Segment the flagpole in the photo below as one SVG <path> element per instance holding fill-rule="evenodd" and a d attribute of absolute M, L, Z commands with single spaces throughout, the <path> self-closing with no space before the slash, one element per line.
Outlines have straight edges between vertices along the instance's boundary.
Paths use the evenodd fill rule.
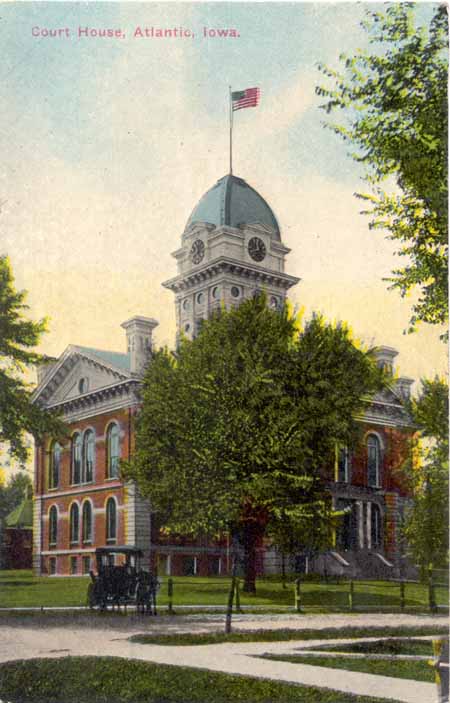
<path fill-rule="evenodd" d="M 232 175 L 232 134 L 233 120 L 232 97 L 232 90 L 230 85 L 229 87 L 229 98 L 230 120 L 230 126 L 229 145 L 229 149 L 230 171 L 230 175 Z"/>

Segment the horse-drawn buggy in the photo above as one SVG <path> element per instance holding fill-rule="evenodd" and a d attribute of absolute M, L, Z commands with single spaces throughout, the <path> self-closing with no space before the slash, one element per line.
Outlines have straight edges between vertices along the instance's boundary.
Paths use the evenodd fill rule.
<path fill-rule="evenodd" d="M 139 612 L 156 615 L 156 596 L 159 586 L 158 578 L 142 568 L 143 553 L 140 549 L 130 546 L 98 547 L 95 553 L 96 558 L 97 574 L 90 570 L 91 583 L 89 583 L 87 595 L 87 604 L 92 609 L 97 607 L 101 610 L 106 610 L 109 606 L 120 609 L 121 606 L 135 605 Z"/>

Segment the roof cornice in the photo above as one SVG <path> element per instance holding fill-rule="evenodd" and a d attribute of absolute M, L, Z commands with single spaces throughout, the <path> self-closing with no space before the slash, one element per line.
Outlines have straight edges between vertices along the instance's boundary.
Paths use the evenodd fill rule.
<path fill-rule="evenodd" d="M 230 273 L 270 285 L 274 284 L 287 289 L 298 283 L 301 279 L 282 272 L 272 270 L 261 267 L 253 267 L 252 265 L 230 258 L 221 256 L 209 262 L 202 267 L 186 274 L 180 274 L 162 283 L 162 285 L 176 293 L 196 286 L 204 282 L 221 273 Z"/>

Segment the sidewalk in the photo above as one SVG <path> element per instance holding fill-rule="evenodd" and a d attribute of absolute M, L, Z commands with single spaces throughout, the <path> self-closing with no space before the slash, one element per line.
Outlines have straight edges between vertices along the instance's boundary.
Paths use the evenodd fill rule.
<path fill-rule="evenodd" d="M 436 699 L 436 688 L 433 684 L 349 671 L 267 660 L 256 658 L 266 653 L 277 654 L 299 653 L 300 649 L 313 647 L 342 640 L 322 640 L 318 631 L 318 640 L 250 643 L 226 643 L 214 645 L 178 646 L 145 645 L 129 642 L 127 637 L 138 632 L 162 632 L 213 631 L 222 630 L 223 618 L 216 616 L 203 617 L 200 623 L 195 616 L 179 617 L 172 618 L 149 618 L 131 625 L 127 618 L 121 618 L 120 628 L 111 627 L 110 623 L 97 619 L 94 638 L 87 625 L 77 627 L 75 622 L 61 624 L 52 617 L 47 620 L 47 627 L 43 627 L 42 618 L 24 618 L 18 623 L 5 623 L 0 619 L 0 662 L 41 657 L 56 657 L 85 655 L 122 657 L 163 664 L 178 665 L 287 682 L 328 688 L 350 694 L 368 695 L 404 703 L 433 703 Z M 292 628 L 323 628 L 352 626 L 417 625 L 447 622 L 444 618 L 421 616 L 390 616 L 389 621 L 381 615 L 348 616 L 342 615 L 306 616 L 251 616 L 239 615 L 234 618 L 235 628 L 241 630 Z"/>

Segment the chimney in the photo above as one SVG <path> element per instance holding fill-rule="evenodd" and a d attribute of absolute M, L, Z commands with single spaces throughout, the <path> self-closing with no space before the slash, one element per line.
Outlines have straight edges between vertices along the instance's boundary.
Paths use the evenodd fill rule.
<path fill-rule="evenodd" d="M 373 351 L 377 365 L 378 367 L 391 374 L 395 373 L 394 372 L 394 359 L 398 354 L 397 350 L 391 347 L 385 346 L 374 347 Z"/>
<path fill-rule="evenodd" d="M 139 316 L 134 316 L 120 325 L 126 330 L 127 342 L 127 351 L 130 356 L 130 370 L 132 374 L 141 375 L 143 372 L 150 356 L 152 349 L 152 331 L 159 324 L 155 319 Z"/>

